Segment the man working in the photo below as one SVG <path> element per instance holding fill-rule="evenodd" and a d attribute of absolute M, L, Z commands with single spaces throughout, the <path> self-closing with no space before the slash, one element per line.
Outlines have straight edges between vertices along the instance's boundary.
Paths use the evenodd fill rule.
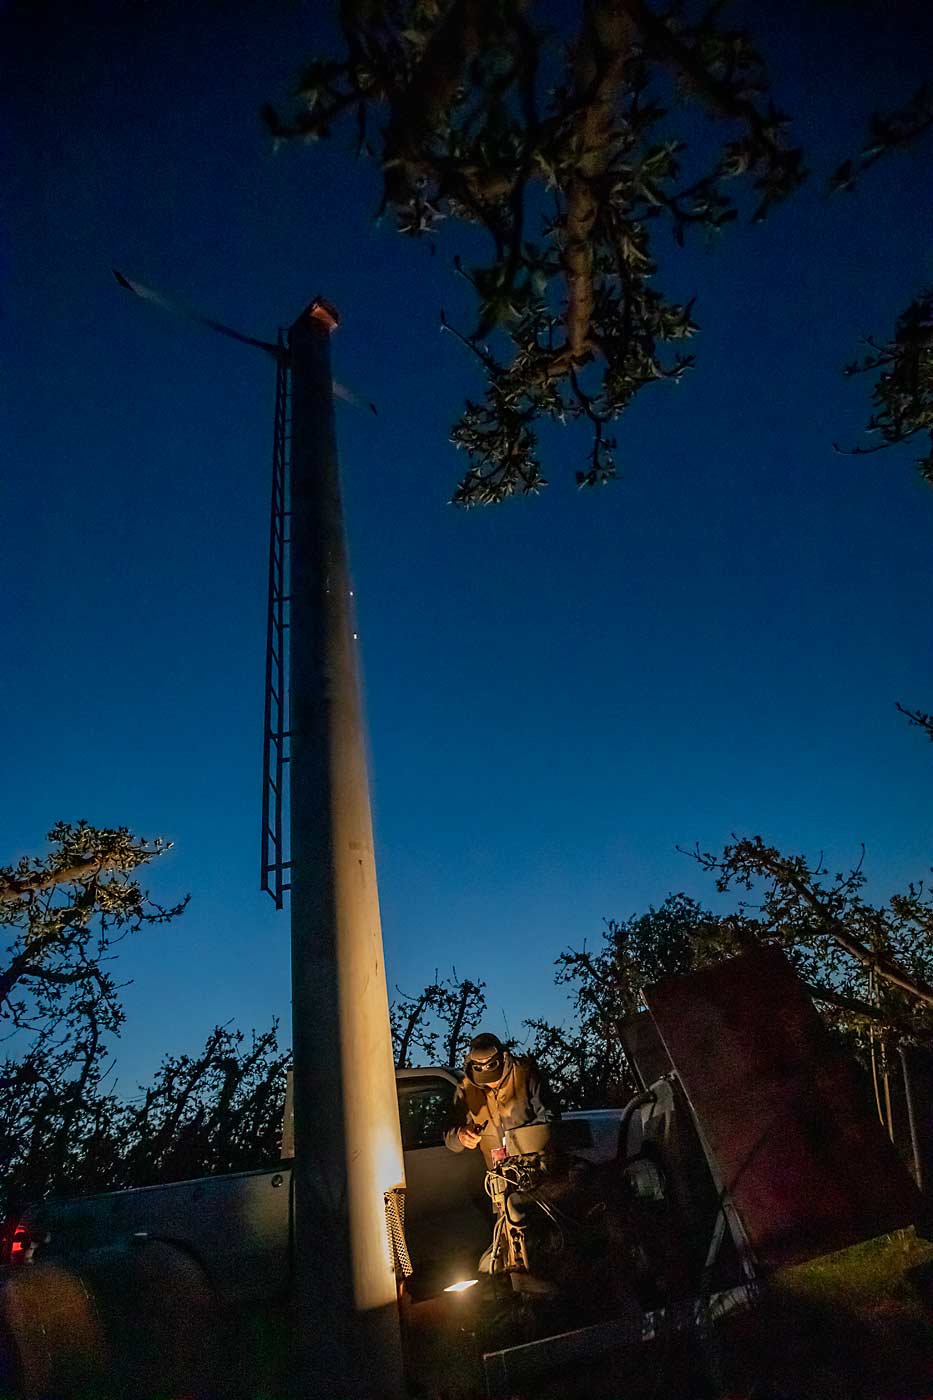
<path fill-rule="evenodd" d="M 450 1125 L 445 1134 L 445 1144 L 453 1153 L 481 1146 L 487 1168 L 505 1155 L 505 1132 L 511 1129 L 548 1123 L 559 1117 L 548 1086 L 535 1062 L 530 1057 L 516 1056 L 507 1051 L 495 1035 L 483 1032 L 472 1039 L 466 1059 L 464 1076 L 458 1087 L 453 1101 Z"/>

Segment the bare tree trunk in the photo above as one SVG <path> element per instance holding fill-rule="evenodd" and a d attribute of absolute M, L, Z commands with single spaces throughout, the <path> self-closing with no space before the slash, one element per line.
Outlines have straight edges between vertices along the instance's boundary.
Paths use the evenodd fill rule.
<path fill-rule="evenodd" d="M 397 1062 L 397 1068 L 408 1068 L 408 1054 L 410 1049 L 412 1037 L 422 1017 L 429 998 L 426 991 L 420 997 L 408 1017 L 404 1032 L 401 1038 Z"/>
<path fill-rule="evenodd" d="M 449 1066 L 454 1066 L 456 1059 L 457 1045 L 461 1034 L 466 1009 L 473 984 L 467 980 L 459 984 L 459 1000 L 456 1013 L 452 1022 L 446 1050 L 446 1061 Z"/>

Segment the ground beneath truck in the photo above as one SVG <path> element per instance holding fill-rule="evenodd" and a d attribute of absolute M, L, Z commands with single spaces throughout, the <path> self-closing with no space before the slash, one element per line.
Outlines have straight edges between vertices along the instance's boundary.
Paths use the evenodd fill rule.
<path fill-rule="evenodd" d="M 483 1364 L 481 1331 L 457 1298 L 412 1306 L 407 1315 L 406 1334 L 413 1395 L 425 1400 L 469 1400 L 490 1395 L 495 1400 L 710 1400 L 930 1400 L 933 1395 L 933 1244 L 909 1229 L 779 1273 L 762 1286 L 753 1304 L 714 1320 L 700 1308 L 691 1326 L 658 1326 L 652 1340 L 626 1343 L 522 1381 L 522 1356 L 514 1352 L 514 1378 L 499 1371 L 491 1378 Z"/>

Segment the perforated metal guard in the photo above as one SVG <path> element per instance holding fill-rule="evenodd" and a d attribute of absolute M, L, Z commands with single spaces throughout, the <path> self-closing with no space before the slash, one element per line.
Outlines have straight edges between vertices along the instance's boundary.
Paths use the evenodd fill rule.
<path fill-rule="evenodd" d="M 386 1224 L 394 1270 L 397 1278 L 407 1278 L 412 1275 L 413 1269 L 408 1250 L 405 1235 L 405 1214 L 406 1194 L 404 1188 L 395 1188 L 385 1194 Z"/>

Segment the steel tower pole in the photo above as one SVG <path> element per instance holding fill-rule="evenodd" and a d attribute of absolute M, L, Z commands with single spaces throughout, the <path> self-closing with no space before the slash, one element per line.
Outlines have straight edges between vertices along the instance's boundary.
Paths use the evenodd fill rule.
<path fill-rule="evenodd" d="M 341 503 L 329 346 L 337 315 L 318 300 L 296 322 L 287 336 L 292 370 L 290 654 L 289 668 L 291 921 L 295 1150 L 295 1293 L 299 1386 L 301 1399 L 394 1400 L 404 1393 L 396 1288 L 384 1210 L 384 1192 L 404 1183 L 404 1178 L 374 856 L 364 731 L 353 626 L 353 607 Z"/>

